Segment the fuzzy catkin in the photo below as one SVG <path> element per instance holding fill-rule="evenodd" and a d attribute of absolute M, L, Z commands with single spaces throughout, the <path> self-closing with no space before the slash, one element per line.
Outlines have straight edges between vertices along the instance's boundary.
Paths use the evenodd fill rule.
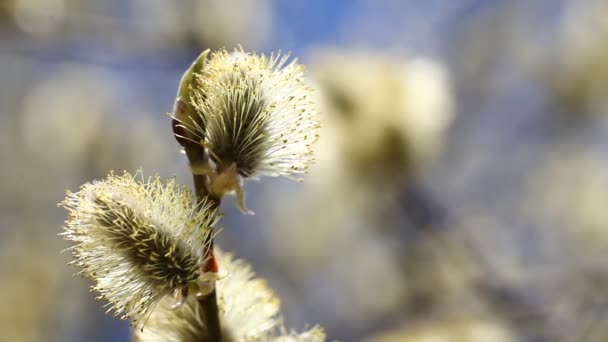
<path fill-rule="evenodd" d="M 322 328 L 316 326 L 307 331 L 300 333 L 289 333 L 283 326 L 280 311 L 280 301 L 264 280 L 256 277 L 250 265 L 242 260 L 234 258 L 231 254 L 222 252 L 216 248 L 215 253 L 219 264 L 220 270 L 225 276 L 217 281 L 216 286 L 224 339 L 231 342 L 249 341 L 254 342 L 278 341 L 301 342 L 325 342 L 325 335 Z M 189 298 L 182 307 L 173 310 L 169 309 L 170 297 L 165 297 L 152 313 L 144 331 L 134 330 L 134 341 L 141 342 L 195 342 L 208 341 L 207 330 L 200 316 L 200 308 L 194 298 Z"/>
<path fill-rule="evenodd" d="M 94 200 L 97 207 L 97 223 L 108 244 L 114 247 L 116 253 L 120 253 L 125 260 L 129 260 L 147 282 L 159 288 L 166 286 L 173 288 L 186 285 L 198 277 L 198 256 L 194 253 L 181 241 L 172 237 L 166 230 L 150 222 L 126 205 L 119 202 L 99 197 Z"/>
<path fill-rule="evenodd" d="M 177 291 L 197 290 L 199 286 L 200 268 L 200 253 L 218 217 L 205 202 L 194 206 L 190 192 L 176 185 L 173 179 L 164 184 L 159 177 L 151 178 L 146 182 L 137 180 L 131 175 L 126 173 L 122 176 L 109 175 L 105 180 L 84 184 L 78 192 L 69 194 L 61 204 L 69 213 L 62 236 L 76 244 L 70 248 L 75 258 L 72 264 L 82 269 L 79 273 L 95 282 L 93 289 L 100 293 L 99 299 L 107 300 L 111 311 L 125 319 L 132 318 L 134 325 L 138 326 L 141 318 L 165 296 Z"/>
<path fill-rule="evenodd" d="M 279 176 L 289 176 L 306 171 L 313 159 L 311 146 L 318 138 L 317 110 L 312 98 L 312 89 L 304 83 L 303 67 L 294 60 L 288 63 L 288 56 L 278 54 L 269 56 L 246 53 L 240 48 L 231 53 L 221 50 L 211 53 L 209 61 L 206 54 L 201 55 L 206 61 L 197 61 L 196 65 L 200 70 L 187 80 L 192 84 L 190 104 L 197 111 L 193 117 L 178 111 L 173 115 L 181 131 L 188 140 L 197 144 L 203 142 L 209 149 L 209 153 L 219 172 L 235 163 L 238 173 L 244 177 L 254 177 L 262 175 Z"/>

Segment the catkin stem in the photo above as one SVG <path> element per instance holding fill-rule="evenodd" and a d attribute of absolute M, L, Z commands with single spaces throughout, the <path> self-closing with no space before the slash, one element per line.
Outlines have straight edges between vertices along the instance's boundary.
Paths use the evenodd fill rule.
<path fill-rule="evenodd" d="M 209 341 L 216 342 L 222 342 L 221 326 L 219 318 L 219 311 L 217 303 L 217 297 L 215 287 L 210 293 L 200 298 L 198 301 L 200 308 L 201 319 L 204 323 L 207 329 Z M 206 184 L 207 176 L 193 174 L 194 187 L 197 199 L 199 202 L 203 200 L 211 201 L 213 209 L 217 209 L 220 205 L 221 199 L 211 195 L 208 193 Z M 190 149 L 186 148 L 186 153 L 191 164 L 206 163 L 208 158 L 205 153 L 197 149 Z M 203 256 L 213 256 L 213 232 L 208 235 L 208 241 L 205 241 L 203 245 L 207 250 L 200 251 Z M 206 264 L 202 267 L 204 271 L 211 271 L 214 259 L 206 257 Z"/>

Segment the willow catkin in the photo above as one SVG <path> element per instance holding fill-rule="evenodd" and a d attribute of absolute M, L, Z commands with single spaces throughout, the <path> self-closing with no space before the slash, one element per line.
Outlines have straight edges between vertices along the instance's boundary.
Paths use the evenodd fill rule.
<path fill-rule="evenodd" d="M 210 179 L 209 192 L 217 198 L 233 193 L 237 195 L 239 207 L 246 212 L 242 184 L 243 178 L 256 178 L 260 176 L 286 176 L 292 178 L 297 174 L 306 172 L 313 159 L 312 145 L 318 138 L 318 112 L 312 96 L 312 88 L 305 86 L 303 68 L 295 59 L 288 63 L 288 56 L 279 54 L 267 56 L 248 53 L 239 48 L 229 54 L 225 49 L 211 53 L 204 51 L 185 73 L 180 83 L 173 118 L 173 127 L 176 138 L 188 153 L 198 149 L 197 154 L 206 154 L 212 162 L 199 165 L 191 165 L 194 174 L 207 174 Z"/>
<path fill-rule="evenodd" d="M 132 318 L 134 325 L 139 325 L 140 319 L 166 295 L 176 293 L 180 295 L 199 292 L 208 287 L 200 270 L 200 252 L 218 217 L 208 204 L 194 205 L 189 190 L 175 185 L 174 179 L 163 184 L 158 177 L 143 181 L 136 181 L 132 175 L 125 173 L 122 177 L 111 174 L 104 180 L 86 184 L 76 193 L 69 192 L 65 200 L 60 204 L 68 210 L 69 215 L 62 234 L 66 239 L 76 243 L 70 248 L 75 258 L 73 264 L 82 269 L 79 273 L 95 281 L 93 289 L 100 293 L 99 299 L 107 300 L 111 311 L 125 319 Z"/>
<path fill-rule="evenodd" d="M 240 174 L 245 177 L 264 175 L 283 175 L 288 176 L 306 171 L 308 166 L 313 159 L 311 146 L 318 138 L 318 115 L 311 88 L 304 84 L 304 67 L 294 60 L 288 63 L 288 56 L 279 54 L 269 56 L 246 53 L 240 48 L 231 53 L 221 50 L 211 53 L 208 61 L 205 51 L 193 65 L 198 71 L 186 80 L 191 83 L 191 104 L 196 110 L 196 117 L 187 117 L 191 112 L 185 114 L 175 113 L 176 119 L 181 122 L 188 137 L 198 142 L 204 141 L 209 147 L 211 157 L 220 169 L 235 163 Z"/>
<path fill-rule="evenodd" d="M 216 248 L 216 254 L 220 270 L 225 276 L 217 281 L 216 287 L 224 340 L 233 342 L 247 341 L 256 342 L 274 341 L 279 342 L 325 342 L 325 335 L 322 328 L 316 326 L 302 333 L 288 332 L 283 326 L 280 311 L 280 300 L 268 286 L 265 280 L 257 277 L 248 263 Z M 182 307 L 174 310 L 169 309 L 171 297 L 166 297 L 152 312 L 144 330 L 134 330 L 134 341 L 141 342 L 194 342 L 209 341 L 206 327 L 201 319 L 199 306 L 194 298 L 189 298 Z"/>

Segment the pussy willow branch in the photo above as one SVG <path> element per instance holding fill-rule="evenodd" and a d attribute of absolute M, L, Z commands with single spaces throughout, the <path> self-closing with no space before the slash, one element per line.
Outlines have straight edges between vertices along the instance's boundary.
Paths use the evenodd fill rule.
<path fill-rule="evenodd" d="M 200 308 L 201 319 L 207 328 L 209 341 L 217 342 L 222 342 L 221 326 L 219 318 L 219 312 L 217 302 L 217 297 L 215 287 L 210 293 L 200 298 L 198 301 Z M 209 194 L 206 185 L 207 179 L 207 175 L 199 175 L 193 174 L 194 185 L 197 201 L 205 200 L 212 202 L 212 209 L 216 209 L 220 206 L 221 199 Z M 212 271 L 213 267 L 214 259 L 209 257 L 213 256 L 213 232 L 208 235 L 208 241 L 204 241 L 204 250 L 201 251 L 201 256 L 205 263 L 202 267 L 203 271 Z M 186 153 L 191 165 L 208 162 L 208 157 L 203 149 L 190 149 L 186 148 Z"/>

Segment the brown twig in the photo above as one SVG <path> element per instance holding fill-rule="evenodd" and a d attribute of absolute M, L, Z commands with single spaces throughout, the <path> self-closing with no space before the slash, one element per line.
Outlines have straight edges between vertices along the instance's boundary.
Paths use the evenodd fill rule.
<path fill-rule="evenodd" d="M 215 287 L 210 293 L 198 299 L 200 309 L 201 319 L 204 323 L 207 329 L 209 341 L 218 342 L 222 341 L 221 325 L 219 318 L 219 312 L 217 302 L 217 297 Z M 213 209 L 217 209 L 221 203 L 221 199 L 209 194 L 207 186 L 207 180 L 208 176 L 204 175 L 199 175 L 193 174 L 194 187 L 198 202 L 205 200 L 210 201 Z M 213 238 L 214 234 L 209 234 L 208 237 L 209 240 L 204 243 L 205 248 L 201 252 L 204 262 L 202 266 L 202 271 L 205 272 L 215 271 L 215 260 L 213 254 Z M 201 163 L 205 163 L 209 160 L 203 149 L 192 149 L 186 148 L 186 153 L 191 165 L 195 165 Z"/>

